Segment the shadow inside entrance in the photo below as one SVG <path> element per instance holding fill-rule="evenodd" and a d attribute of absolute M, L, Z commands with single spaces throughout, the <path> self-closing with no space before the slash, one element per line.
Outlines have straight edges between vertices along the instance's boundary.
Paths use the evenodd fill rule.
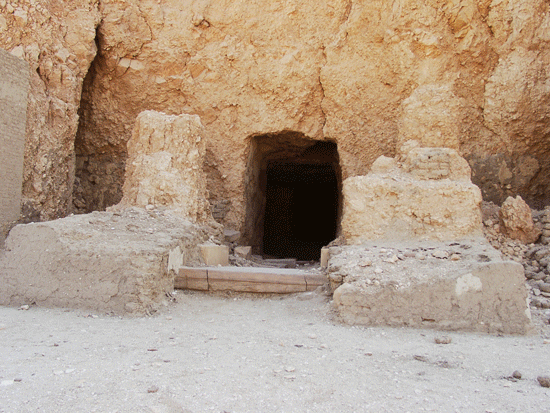
<path fill-rule="evenodd" d="M 306 163 L 282 161 L 268 163 L 266 174 L 266 197 L 264 223 L 263 248 L 264 254 L 285 258 L 291 257 L 301 260 L 319 260 L 321 248 L 336 238 L 338 207 L 338 180 L 332 164 L 328 163 Z"/>
<path fill-rule="evenodd" d="M 336 238 L 341 209 L 341 176 L 337 146 L 335 142 L 312 140 L 301 133 L 290 131 L 261 135 L 252 137 L 245 181 L 246 189 L 246 216 L 242 241 L 253 247 L 254 254 L 266 255 L 272 258 L 292 258 L 302 261 L 319 260 L 321 248 Z"/>

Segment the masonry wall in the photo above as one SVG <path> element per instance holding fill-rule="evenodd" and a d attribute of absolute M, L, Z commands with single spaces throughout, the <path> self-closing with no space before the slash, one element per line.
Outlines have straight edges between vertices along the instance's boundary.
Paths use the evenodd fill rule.
<path fill-rule="evenodd" d="M 2 245 L 12 223 L 18 219 L 20 214 L 21 191 L 22 183 L 27 101 L 27 96 L 29 85 L 29 69 L 27 63 L 0 48 L 0 246 Z"/>

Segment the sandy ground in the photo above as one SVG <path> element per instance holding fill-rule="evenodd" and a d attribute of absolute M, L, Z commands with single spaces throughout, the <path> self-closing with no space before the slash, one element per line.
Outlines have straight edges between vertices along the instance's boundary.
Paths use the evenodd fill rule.
<path fill-rule="evenodd" d="M 31 307 L 28 311 L 0 307 L 0 412 L 367 412 L 550 412 L 550 389 L 540 387 L 536 379 L 538 375 L 550 375 L 550 344 L 541 333 L 527 337 L 502 337 L 463 333 L 444 333 L 428 330 L 352 327 L 336 322 L 326 296 L 315 293 L 278 297 L 220 296 L 178 291 L 177 303 L 169 305 L 159 316 L 133 319 L 92 314 L 76 310 L 50 309 Z M 450 336 L 451 344 L 435 344 L 434 338 Z M 524 377 L 516 382 L 508 379 L 516 369 Z"/>

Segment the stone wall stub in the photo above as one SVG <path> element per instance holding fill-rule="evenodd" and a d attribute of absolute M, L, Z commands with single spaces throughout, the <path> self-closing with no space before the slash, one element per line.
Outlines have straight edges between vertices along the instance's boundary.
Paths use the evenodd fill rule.
<path fill-rule="evenodd" d="M 29 84 L 29 68 L 27 63 L 0 48 L 0 246 L 2 246 L 12 223 L 18 220 L 20 213 L 21 192 L 23 172 L 27 100 Z"/>
<path fill-rule="evenodd" d="M 113 210 L 131 207 L 168 208 L 195 222 L 213 221 L 207 200 L 206 179 L 202 169 L 205 153 L 204 128 L 198 115 L 182 115 L 176 116 L 154 111 L 144 111 L 137 117 L 132 137 L 128 142 L 128 155 L 122 201 Z"/>
<path fill-rule="evenodd" d="M 342 224 L 342 233 L 350 244 L 359 244 L 364 241 L 379 239 L 392 240 L 415 239 L 448 240 L 480 236 L 482 227 L 480 210 L 481 196 L 479 188 L 470 182 L 470 169 L 467 163 L 455 150 L 447 148 L 419 148 L 412 144 L 404 147 L 401 163 L 391 158 L 382 157 L 375 161 L 369 175 L 347 178 L 343 184 L 343 196 L 344 200 Z"/>

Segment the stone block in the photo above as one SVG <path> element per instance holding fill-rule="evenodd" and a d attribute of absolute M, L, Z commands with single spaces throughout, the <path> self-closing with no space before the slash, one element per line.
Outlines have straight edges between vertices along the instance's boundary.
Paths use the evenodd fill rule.
<path fill-rule="evenodd" d="M 251 253 L 252 251 L 252 247 L 248 246 L 237 246 L 239 247 L 235 247 L 234 252 L 236 256 L 245 259 L 250 259 L 252 255 Z"/>
<path fill-rule="evenodd" d="M 208 270 L 208 278 L 209 288 L 213 291 L 226 291 L 228 290 L 242 292 L 267 293 L 287 293 L 302 292 L 307 290 L 304 275 L 290 270 L 246 267 L 237 268 L 235 267 L 227 268 L 213 268 Z"/>
<path fill-rule="evenodd" d="M 227 246 L 223 246 L 212 244 L 203 244 L 199 246 L 203 260 L 207 266 L 215 266 L 219 265 L 224 266 L 229 266 L 229 249 Z"/>
<path fill-rule="evenodd" d="M 237 242 L 239 239 L 241 235 L 240 231 L 238 231 L 231 229 L 224 229 L 223 233 L 225 242 L 231 243 L 233 242 Z"/>
<path fill-rule="evenodd" d="M 328 267 L 328 263 L 330 256 L 330 252 L 329 248 L 325 247 L 321 248 L 320 264 L 321 268 L 326 268 Z"/>
<path fill-rule="evenodd" d="M 483 242 L 476 241 L 465 244 L 453 243 L 441 245 L 439 249 L 456 250 L 453 254 L 460 254 L 461 259 L 457 261 L 428 256 L 422 260 L 410 256 L 402 245 L 385 244 L 383 254 L 379 245 L 348 247 L 352 249 L 347 256 L 331 258 L 331 262 L 341 266 L 339 275 L 343 277 L 343 284 L 335 290 L 333 303 L 342 320 L 347 323 L 374 326 L 381 325 L 398 327 L 402 326 L 448 330 L 485 332 L 495 334 L 529 334 L 532 330 L 530 312 L 527 302 L 528 296 L 522 264 L 511 261 L 502 261 L 498 252 Z M 357 255 L 371 255 L 373 264 L 367 267 L 350 264 L 350 258 Z M 397 251 L 404 251 L 403 259 L 396 261 L 385 258 Z"/>
<path fill-rule="evenodd" d="M 0 254 L 0 272 L 2 279 L 0 286 L 0 305 L 20 305 L 34 303 L 39 306 L 78 308 L 120 314 L 145 314 L 153 312 L 160 307 L 174 287 L 175 268 L 184 265 L 199 265 L 200 259 L 199 244 L 205 241 L 206 235 L 203 228 L 195 225 L 177 215 L 166 212 L 152 215 L 145 210 L 134 208 L 117 213 L 100 212 L 84 215 L 76 215 L 53 221 L 15 226 L 6 241 L 6 251 Z"/>
<path fill-rule="evenodd" d="M 480 206 L 482 199 L 480 189 L 469 181 L 469 166 L 454 150 L 443 148 L 422 148 L 412 147 L 406 155 L 403 168 L 388 169 L 383 173 L 370 173 L 365 176 L 348 177 L 343 183 L 343 204 L 342 233 L 348 242 L 358 244 L 364 241 L 379 239 L 425 239 L 448 240 L 481 235 L 482 229 Z"/>
<path fill-rule="evenodd" d="M 179 270 L 175 283 L 177 288 L 182 288 L 215 291 L 228 291 L 258 293 L 276 293 L 281 294 L 311 291 L 326 283 L 326 278 L 322 274 L 306 273 L 299 270 L 252 267 L 184 267 Z"/>
<path fill-rule="evenodd" d="M 185 289 L 206 291 L 209 289 L 208 282 L 208 273 L 206 268 L 194 267 L 183 267 L 179 269 L 179 270 L 174 283 L 174 288 L 179 289 Z"/>

